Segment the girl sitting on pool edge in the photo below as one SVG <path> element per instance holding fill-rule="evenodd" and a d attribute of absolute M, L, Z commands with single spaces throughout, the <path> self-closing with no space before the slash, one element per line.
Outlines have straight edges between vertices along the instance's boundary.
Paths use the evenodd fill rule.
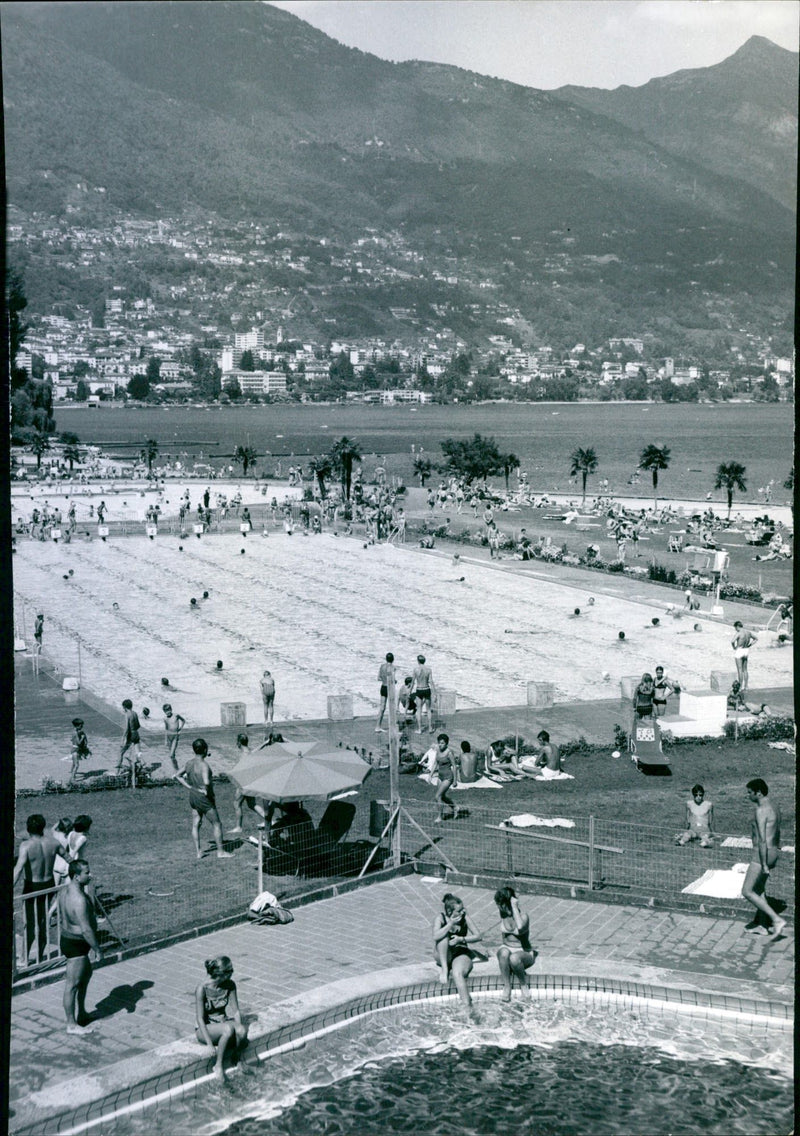
<path fill-rule="evenodd" d="M 234 1052 L 240 1051 L 246 1045 L 248 1030 L 242 1021 L 238 1001 L 236 984 L 232 981 L 233 967 L 229 956 L 220 956 L 214 959 L 206 960 L 205 967 L 210 980 L 198 985 L 195 992 L 196 1010 L 196 1034 L 198 1041 L 216 1051 L 214 1074 L 220 1080 L 224 1080 L 224 1055 L 231 1043 Z"/>
<path fill-rule="evenodd" d="M 473 925 L 460 898 L 447 892 L 443 897 L 443 909 L 437 916 L 434 926 L 434 958 L 440 970 L 440 981 L 447 985 L 452 974 L 461 1002 L 468 1007 L 472 1005 L 467 981 L 475 958 L 486 958 L 482 954 L 472 949 L 468 944 L 480 941 L 482 936 Z"/>

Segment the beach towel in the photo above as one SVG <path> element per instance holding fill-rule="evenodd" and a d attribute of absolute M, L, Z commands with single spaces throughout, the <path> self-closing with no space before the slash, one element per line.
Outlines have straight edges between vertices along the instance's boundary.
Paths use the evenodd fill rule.
<path fill-rule="evenodd" d="M 480 789 L 495 789 L 499 790 L 503 787 L 497 782 L 484 776 L 481 776 L 473 782 L 463 783 L 465 782 L 459 782 L 451 787 L 453 790 Z"/>
<path fill-rule="evenodd" d="M 747 864 L 734 864 L 730 870 L 707 870 L 697 879 L 682 889 L 683 893 L 721 898 L 734 899 L 740 897 L 745 875 L 747 870 Z"/>
<path fill-rule="evenodd" d="M 747 837 L 738 837 L 728 836 L 722 842 L 720 847 L 730 847 L 751 849 L 753 846 L 751 838 Z M 795 846 L 791 845 L 781 846 L 781 852 L 786 853 L 794 854 L 795 850 Z"/>
<path fill-rule="evenodd" d="M 570 779 L 575 779 L 574 776 L 563 771 L 547 769 L 546 767 L 542 769 L 542 773 L 533 779 L 539 781 Z"/>
<path fill-rule="evenodd" d="M 530 814 L 517 814 L 506 819 L 502 824 L 518 827 L 537 826 L 575 828 L 575 821 L 565 818 L 543 818 Z"/>

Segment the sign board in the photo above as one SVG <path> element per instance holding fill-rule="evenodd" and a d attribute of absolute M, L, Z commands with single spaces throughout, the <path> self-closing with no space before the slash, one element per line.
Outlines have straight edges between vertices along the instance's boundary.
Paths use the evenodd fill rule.
<path fill-rule="evenodd" d="M 153 537 L 157 536 L 158 532 L 157 526 L 151 524 L 146 526 L 146 535 L 149 537 Z"/>
<path fill-rule="evenodd" d="M 193 532 L 197 535 L 201 535 L 204 531 L 204 525 L 200 523 L 193 524 Z"/>
<path fill-rule="evenodd" d="M 104 525 L 98 525 L 98 535 L 101 537 L 105 537 L 109 535 L 109 530 L 108 526 Z"/>
<path fill-rule="evenodd" d="M 61 539 L 62 533 L 61 529 L 57 528 L 54 528 L 51 533 L 51 536 L 54 541 Z"/>

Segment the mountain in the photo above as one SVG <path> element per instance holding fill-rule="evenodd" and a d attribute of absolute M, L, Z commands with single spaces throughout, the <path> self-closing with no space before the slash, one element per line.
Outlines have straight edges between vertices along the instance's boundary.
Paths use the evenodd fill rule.
<path fill-rule="evenodd" d="M 788 110 L 797 91 L 796 56 L 765 41 L 751 41 L 724 64 L 610 92 L 566 88 L 547 93 L 446 66 L 423 63 L 393 64 L 340 44 L 280 9 L 248 1 L 115 3 L 5 3 L 1 8 L 7 191 L 12 206 L 57 214 L 99 208 L 91 190 L 102 187 L 104 208 L 158 217 L 187 215 L 196 208 L 236 222 L 249 218 L 347 244 L 369 230 L 399 232 L 427 265 L 456 259 L 463 306 L 477 298 L 465 281 L 487 280 L 506 304 L 565 324 L 591 307 L 603 307 L 609 321 L 625 310 L 646 321 L 691 322 L 698 305 L 680 292 L 698 286 L 758 318 L 769 309 L 780 322 L 791 308 L 795 221 L 787 176 L 796 148 L 796 121 Z M 387 298 L 378 293 L 364 301 L 374 322 L 390 323 Z M 413 286 L 407 284 L 403 299 L 415 303 Z"/>
<path fill-rule="evenodd" d="M 567 101 L 606 116 L 638 132 L 654 144 L 724 176 L 746 181 L 794 211 L 797 199 L 798 55 L 755 35 L 728 59 L 709 68 L 681 71 L 636 88 L 622 86 L 612 91 L 566 86 L 555 92 Z"/>

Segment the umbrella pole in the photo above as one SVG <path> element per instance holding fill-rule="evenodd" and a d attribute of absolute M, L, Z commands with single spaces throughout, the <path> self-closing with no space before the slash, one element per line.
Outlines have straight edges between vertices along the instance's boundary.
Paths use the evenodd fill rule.
<path fill-rule="evenodd" d="M 258 831 L 258 894 L 260 895 L 264 891 L 263 884 L 263 831 L 259 826 Z"/>
<path fill-rule="evenodd" d="M 392 831 L 392 867 L 399 868 L 401 861 L 400 819 L 400 809 L 401 805 L 399 789 L 399 740 L 396 713 L 396 699 L 394 666 L 389 671 L 387 686 L 387 700 L 389 735 L 390 813 L 395 813 L 395 821 Z"/>

